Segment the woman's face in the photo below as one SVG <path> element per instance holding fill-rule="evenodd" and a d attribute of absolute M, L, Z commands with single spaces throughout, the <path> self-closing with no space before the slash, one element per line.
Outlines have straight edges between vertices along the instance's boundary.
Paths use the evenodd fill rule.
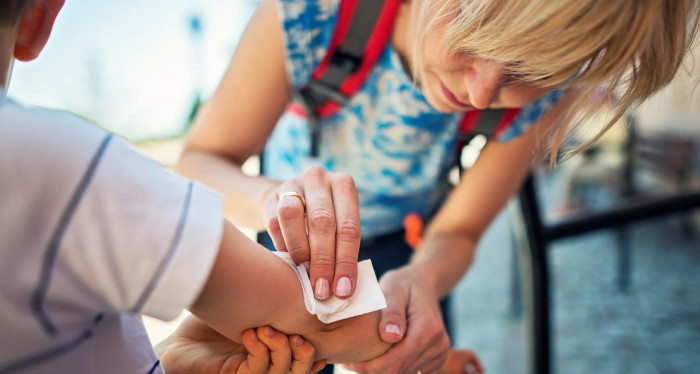
<path fill-rule="evenodd" d="M 444 34 L 443 27 L 449 20 L 436 24 L 434 29 L 429 32 L 424 41 L 422 53 L 421 76 L 421 86 L 428 101 L 438 110 L 444 112 L 456 112 L 489 108 L 515 108 L 522 107 L 532 102 L 550 90 L 550 88 L 543 88 L 530 83 L 517 82 L 513 77 L 508 75 L 503 66 L 491 61 L 467 54 L 456 54 L 446 52 L 442 46 L 442 41 Z"/>

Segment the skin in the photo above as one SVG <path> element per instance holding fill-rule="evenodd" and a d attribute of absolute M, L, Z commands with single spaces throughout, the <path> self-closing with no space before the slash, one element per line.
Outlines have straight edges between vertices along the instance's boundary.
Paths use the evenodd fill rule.
<path fill-rule="evenodd" d="M 326 299 L 331 293 L 340 298 L 350 297 L 355 291 L 357 273 L 357 257 L 360 241 L 359 212 L 357 190 L 351 177 L 347 174 L 327 172 L 317 167 L 311 167 L 295 178 L 287 181 L 280 181 L 262 177 L 250 177 L 241 172 L 241 166 L 249 157 L 260 153 L 290 97 L 285 71 L 282 39 L 275 1 L 264 0 L 252 18 L 238 46 L 227 72 L 215 93 L 199 112 L 176 170 L 185 176 L 202 181 L 225 194 L 225 216 L 236 224 L 260 230 L 267 229 L 279 251 L 288 251 L 297 264 L 310 260 L 310 277 L 317 299 Z M 280 199 L 285 192 L 298 192 L 306 198 L 306 210 L 299 199 L 292 196 Z M 252 85 L 257 88 L 252 90 L 236 89 Z M 230 126 L 239 123 L 247 126 Z"/>
<path fill-rule="evenodd" d="M 315 360 L 326 360 L 330 363 L 361 362 L 377 356 L 387 351 L 390 345 L 380 339 L 376 332 L 379 316 L 378 312 L 370 313 L 328 324 L 323 323 L 305 310 L 301 286 L 293 269 L 270 251 L 249 239 L 232 225 L 225 222 L 223 238 L 214 266 L 201 294 L 190 311 L 228 339 L 241 343 L 241 334 L 251 326 L 270 326 L 286 335 L 299 335 L 315 346 Z"/>
<path fill-rule="evenodd" d="M 443 17 L 428 34 L 423 44 L 422 59 L 423 63 L 420 67 L 422 80 L 420 85 L 428 101 L 438 110 L 448 113 L 490 108 L 519 108 L 529 104 L 550 90 L 530 84 L 519 83 L 508 75 L 504 66 L 493 61 L 482 59 L 467 53 L 450 53 L 440 46 L 444 36 L 444 28 L 452 19 Z M 396 40 L 406 33 L 406 22 L 405 18 L 400 24 L 396 34 L 394 45 L 401 56 L 410 56 L 412 44 Z M 406 17 L 411 5 L 404 2 L 402 16 Z"/>
<path fill-rule="evenodd" d="M 339 278 L 348 277 L 354 292 L 356 262 L 359 243 L 359 213 L 356 188 L 348 175 L 311 167 L 289 181 L 279 181 L 261 176 L 246 176 L 240 167 L 249 157 L 260 153 L 290 98 L 286 74 L 281 30 L 275 0 L 263 0 L 248 26 L 218 89 L 198 114 L 176 170 L 221 191 L 226 197 L 226 214 L 234 223 L 258 229 L 267 229 L 279 250 L 289 250 L 297 264 L 310 259 L 310 274 L 317 298 L 323 299 L 333 291 L 338 297 Z M 552 125 L 551 116 L 566 107 L 566 97 L 526 133 L 507 143 L 489 142 L 472 168 L 464 176 L 427 228 L 421 246 L 409 264 L 384 275 L 380 281 L 389 307 L 381 311 L 378 333 L 385 342 L 398 344 L 374 360 L 352 367 L 362 373 L 410 373 L 434 371 L 445 362 L 450 344 L 438 307 L 438 300 L 450 291 L 471 265 L 478 239 L 520 184 L 539 151 L 536 147 L 538 131 Z M 438 49 L 442 35 L 438 26 L 425 43 L 422 87 L 430 103 L 437 109 L 447 112 L 476 108 L 522 106 L 539 97 L 544 91 L 535 87 L 513 83 L 506 77 L 502 66 L 473 56 L 448 54 Z M 411 2 L 404 2 L 399 10 L 391 42 L 405 62 L 411 54 L 408 22 Z M 286 191 L 293 191 L 305 196 L 306 206 L 296 197 L 278 198 Z M 443 86 L 463 104 L 455 104 L 445 92 Z"/>
<path fill-rule="evenodd" d="M 190 315 L 172 335 L 155 347 L 157 353 L 163 367 L 170 374 L 185 373 L 220 374 L 218 373 L 238 374 L 289 373 L 293 374 L 316 373 L 326 365 L 323 361 L 313 362 L 314 354 L 314 347 L 298 335 L 286 336 L 267 326 L 246 330 L 242 336 L 242 344 L 236 343 L 224 337 L 196 317 Z"/>

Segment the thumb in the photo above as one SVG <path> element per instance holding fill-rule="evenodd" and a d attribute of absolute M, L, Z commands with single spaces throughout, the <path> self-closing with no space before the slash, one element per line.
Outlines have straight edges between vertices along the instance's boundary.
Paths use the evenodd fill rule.
<path fill-rule="evenodd" d="M 387 307 L 381 311 L 381 317 L 379 325 L 379 335 L 385 342 L 392 343 L 398 343 L 403 339 L 406 329 L 406 311 L 408 307 L 408 297 L 402 292 L 387 292 Z"/>

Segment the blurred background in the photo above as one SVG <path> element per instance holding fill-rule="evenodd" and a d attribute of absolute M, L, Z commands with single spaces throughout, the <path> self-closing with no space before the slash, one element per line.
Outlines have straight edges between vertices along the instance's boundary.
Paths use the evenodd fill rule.
<path fill-rule="evenodd" d="M 45 52 L 35 62 L 15 64 L 9 96 L 24 104 L 71 111 L 128 140 L 141 151 L 168 167 L 176 161 L 198 104 L 212 93 L 226 68 L 247 20 L 256 6 L 255 0 L 125 0 L 119 1 L 67 0 Z M 698 214 L 691 211 L 553 241 L 545 250 L 549 267 L 552 373 L 699 373 L 700 369 L 700 239 L 698 232 Z M 537 208 L 548 225 L 597 212 L 614 210 L 643 198 L 671 197 L 699 190 L 697 141 L 700 134 L 700 49 L 696 48 L 693 58 L 670 87 L 615 126 L 597 146 L 551 170 L 541 165 L 532 172 L 538 201 Z M 528 352 L 532 349 L 525 320 L 530 294 L 522 292 L 523 267 L 517 253 L 527 242 L 518 232 L 524 219 L 515 200 L 499 216 L 480 243 L 475 264 L 453 293 L 455 346 L 472 348 L 480 354 L 489 373 L 527 373 Z M 156 343 L 169 334 L 179 321 L 146 320 L 151 339 Z M 467 166 L 474 153 L 467 149 L 463 158 Z"/>

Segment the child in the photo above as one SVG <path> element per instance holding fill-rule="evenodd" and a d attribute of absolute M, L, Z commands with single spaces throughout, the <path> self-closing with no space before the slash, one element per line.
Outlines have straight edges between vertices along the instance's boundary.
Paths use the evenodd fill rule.
<path fill-rule="evenodd" d="M 26 62 L 37 57 L 47 41 L 64 0 L 3 0 L 0 4 L 0 134 L 0 275 L 3 279 L 0 296 L 0 373 L 160 373 L 167 372 L 240 373 L 290 372 L 295 374 L 319 371 L 326 359 L 338 362 L 358 362 L 378 356 L 391 346 L 376 335 L 379 313 L 370 313 L 326 325 L 306 311 L 296 273 L 283 261 L 259 246 L 221 218 L 222 200 L 217 193 L 173 174 L 133 151 L 127 143 L 69 114 L 25 108 L 4 97 L 14 56 Z M 193 313 L 171 337 L 157 346 L 159 358 L 149 342 L 139 315 L 146 314 L 164 319 L 174 318 L 186 306 Z M 450 362 L 478 362 L 465 351 L 452 354 Z M 268 277 L 260 282 L 262 272 Z"/>
<path fill-rule="evenodd" d="M 185 348 L 166 350 L 167 345 L 161 344 L 161 353 L 177 351 L 159 361 L 151 347 L 140 319 L 130 313 L 145 313 L 164 318 L 172 318 L 196 300 L 219 248 L 222 228 L 220 198 L 206 189 L 172 175 L 127 147 L 126 143 L 74 117 L 61 113 L 22 108 L 5 97 L 13 57 L 26 61 L 36 58 L 49 37 L 54 20 L 63 5 L 63 0 L 3 0 L 0 4 L 0 81 L 2 88 L 0 99 L 0 180 L 0 207 L 0 272 L 3 278 L 0 308 L 0 372 L 86 373 L 91 372 L 135 373 L 163 373 L 163 366 L 175 372 L 195 364 L 211 374 L 226 369 L 241 373 L 264 373 L 277 367 L 299 374 L 318 370 L 324 362 L 314 363 L 314 347 L 298 335 L 286 336 L 269 327 L 246 330 L 238 339 L 241 345 L 212 332 Z M 228 350 L 215 355 L 206 349 L 210 344 L 227 342 Z M 170 340 L 192 337 L 191 333 L 180 330 Z M 178 200 L 181 208 L 168 208 Z M 199 321 L 191 316 L 189 325 Z"/>
<path fill-rule="evenodd" d="M 619 1 L 595 0 L 569 1 L 533 0 L 405 0 L 398 5 L 390 40 L 359 90 L 334 115 L 321 119 L 317 157 L 312 155 L 310 121 L 293 111 L 285 111 L 295 93 L 306 88 L 333 41 L 341 0 L 263 0 L 249 24 L 217 91 L 201 109 L 177 169 L 225 193 L 226 215 L 235 223 L 267 231 L 277 250 L 288 250 L 297 263 L 310 260 L 312 282 L 317 299 L 353 294 L 353 274 L 346 266 L 359 258 L 372 258 L 383 288 L 389 307 L 383 311 L 379 332 L 386 342 L 401 342 L 381 358 L 354 367 L 362 372 L 426 372 L 439 366 L 448 350 L 449 340 L 438 305 L 470 267 L 479 238 L 523 180 L 531 163 L 549 150 L 554 158 L 562 141 L 581 123 L 580 118 L 600 110 L 590 98 L 597 88 L 607 97 L 620 93 L 609 124 L 628 108 L 646 99 L 669 82 L 675 74 L 698 26 L 698 2 L 689 0 Z M 448 194 L 441 187 L 456 155 L 457 128 L 465 112 L 489 108 L 521 108 L 519 115 L 484 148 L 476 162 Z M 418 213 L 428 224 L 416 253 L 403 240 L 402 220 L 410 213 Z M 242 162 L 263 151 L 263 176 L 253 177 L 242 174 Z"/>

